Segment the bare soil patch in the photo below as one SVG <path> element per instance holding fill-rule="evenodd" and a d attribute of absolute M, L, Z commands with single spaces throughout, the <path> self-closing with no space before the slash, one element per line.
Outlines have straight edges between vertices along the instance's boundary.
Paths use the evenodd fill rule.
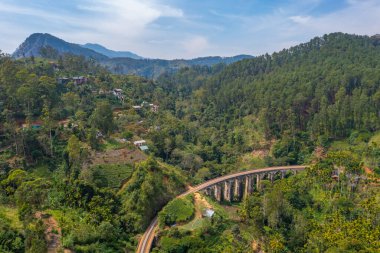
<path fill-rule="evenodd" d="M 126 148 L 121 148 L 123 149 L 112 150 L 108 150 L 104 152 L 93 152 L 90 157 L 89 161 L 90 161 L 88 165 L 112 164 L 132 164 L 146 160 L 147 156 L 142 152 L 138 150 L 133 150 Z"/>
<path fill-rule="evenodd" d="M 202 218 L 203 213 L 201 212 L 205 209 L 211 209 L 213 208 L 207 200 L 199 193 L 194 193 L 194 198 L 195 214 L 195 218 Z"/>
<path fill-rule="evenodd" d="M 41 212 L 37 212 L 35 215 L 36 218 L 41 219 L 42 219 L 46 227 L 45 234 L 45 239 L 47 243 L 48 249 L 47 253 L 57 253 L 62 251 L 61 240 L 62 235 L 61 233 L 61 229 L 59 226 L 57 221 L 50 215 L 45 214 Z"/>
<path fill-rule="evenodd" d="M 252 153 L 251 153 L 254 158 L 259 158 L 263 159 L 264 158 L 269 154 L 269 150 L 265 149 L 260 149 L 252 151 Z"/>

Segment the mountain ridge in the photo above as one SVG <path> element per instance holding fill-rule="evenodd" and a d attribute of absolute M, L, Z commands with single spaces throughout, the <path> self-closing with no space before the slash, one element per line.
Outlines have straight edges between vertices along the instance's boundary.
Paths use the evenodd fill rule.
<path fill-rule="evenodd" d="M 138 59 L 142 59 L 145 57 L 142 57 L 132 52 L 128 51 L 115 51 L 107 48 L 99 44 L 95 43 L 87 43 L 83 45 L 80 45 L 85 48 L 90 49 L 94 51 L 104 55 L 110 58 L 127 58 Z"/>
<path fill-rule="evenodd" d="M 91 58 L 98 60 L 104 60 L 108 58 L 108 57 L 90 49 L 84 48 L 77 44 L 67 42 L 59 38 L 47 33 L 33 33 L 18 47 L 12 55 L 15 58 L 22 58 L 34 56 L 43 56 L 41 49 L 48 47 L 55 49 L 58 54 L 71 53 L 77 55 L 82 55 L 86 57 Z"/>
<path fill-rule="evenodd" d="M 121 52 L 110 50 L 99 44 L 89 44 L 81 45 L 67 42 L 50 34 L 44 33 L 34 33 L 27 38 L 16 50 L 12 55 L 15 58 L 35 57 L 56 58 L 60 55 L 66 53 L 83 56 L 87 58 L 94 59 L 114 73 L 117 74 L 132 74 L 155 79 L 162 74 L 166 72 L 175 72 L 181 68 L 186 67 L 190 67 L 195 65 L 212 66 L 218 64 L 230 64 L 245 59 L 254 57 L 249 55 L 240 55 L 229 57 L 212 56 L 206 57 L 202 57 L 191 59 L 178 59 L 172 60 L 143 58 L 131 52 Z M 117 56 L 130 54 L 130 57 L 109 57 L 113 55 Z"/>

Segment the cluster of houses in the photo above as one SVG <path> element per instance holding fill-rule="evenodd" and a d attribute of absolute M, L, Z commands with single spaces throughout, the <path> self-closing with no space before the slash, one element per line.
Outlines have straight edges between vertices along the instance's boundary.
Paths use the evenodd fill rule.
<path fill-rule="evenodd" d="M 80 76 L 76 77 L 61 77 L 57 79 L 58 84 L 62 85 L 66 85 L 67 84 L 71 81 L 76 85 L 80 85 L 84 84 L 88 82 L 88 78 L 83 76 Z"/>
<path fill-rule="evenodd" d="M 100 89 L 98 93 L 100 95 L 107 94 L 111 94 L 113 95 L 118 99 L 123 102 L 125 101 L 125 96 L 123 94 L 123 90 L 118 88 L 116 88 L 112 90 L 106 90 Z"/>
<path fill-rule="evenodd" d="M 118 99 L 123 102 L 124 102 L 125 98 L 123 94 L 123 90 L 121 89 L 116 88 L 112 90 L 112 94 Z"/>
<path fill-rule="evenodd" d="M 34 130 L 38 130 L 38 129 L 42 128 L 43 124 L 42 120 L 36 120 L 29 122 L 24 121 L 26 120 L 22 120 L 18 122 L 19 127 L 23 129 L 28 129 L 30 128 Z M 57 122 L 59 127 L 68 128 L 73 128 L 78 127 L 78 124 L 77 124 L 73 122 L 69 119 L 65 119 Z"/>
<path fill-rule="evenodd" d="M 149 103 L 145 101 L 144 101 L 140 104 L 142 105 L 137 105 L 133 106 L 133 109 L 138 110 L 140 110 L 144 108 L 150 107 L 150 110 L 153 112 L 157 113 L 159 108 L 159 106 L 152 103 Z"/>

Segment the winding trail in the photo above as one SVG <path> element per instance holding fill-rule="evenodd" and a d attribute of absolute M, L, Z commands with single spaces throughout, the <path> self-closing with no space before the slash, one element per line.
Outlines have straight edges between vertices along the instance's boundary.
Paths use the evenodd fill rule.
<path fill-rule="evenodd" d="M 288 170 L 299 171 L 303 170 L 308 166 L 280 166 L 278 167 L 272 167 L 260 169 L 256 169 L 247 171 L 239 172 L 232 174 L 216 178 L 203 183 L 197 186 L 191 188 L 187 191 L 177 196 L 177 198 L 180 198 L 207 188 L 218 183 L 231 179 L 243 176 L 268 172 L 281 171 L 281 170 L 288 171 Z M 139 242 L 139 244 L 136 253 L 149 253 L 151 249 L 157 228 L 158 222 L 157 215 L 152 221 L 143 235 Z"/>

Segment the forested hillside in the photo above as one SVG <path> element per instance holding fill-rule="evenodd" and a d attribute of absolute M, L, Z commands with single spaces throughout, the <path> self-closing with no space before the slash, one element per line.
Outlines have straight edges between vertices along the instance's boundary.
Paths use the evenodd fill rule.
<path fill-rule="evenodd" d="M 237 118 L 250 114 L 261 115 L 268 136 L 278 136 L 289 130 L 293 133 L 300 131 L 313 132 L 314 136 L 324 135 L 334 138 L 347 136 L 352 129 L 361 130 L 376 130 L 379 126 L 378 118 L 379 114 L 379 64 L 380 48 L 378 39 L 337 33 L 314 39 L 307 43 L 270 55 L 262 56 L 252 60 L 243 61 L 229 67 L 219 75 L 213 78 L 209 84 L 205 86 L 205 93 L 203 97 L 216 113 L 210 117 L 227 114 L 230 118 Z M 204 121 L 209 121 L 206 113 Z"/>
<path fill-rule="evenodd" d="M 302 146 L 324 145 L 331 141 L 349 137 L 354 130 L 372 133 L 380 129 L 380 70 L 380 46 L 378 38 L 350 35 L 337 33 L 314 39 L 309 42 L 271 55 L 265 55 L 249 60 L 244 60 L 227 67 L 217 74 L 210 76 L 202 71 L 195 73 L 191 70 L 181 72 L 176 75 L 162 78 L 159 83 L 171 95 L 184 97 L 184 102 L 178 103 L 174 109 L 178 115 L 189 115 L 203 126 L 214 127 L 229 134 L 232 130 L 240 127 L 245 119 L 252 117 L 266 140 L 281 139 L 277 146 L 276 156 L 284 156 L 284 163 L 303 163 Z M 193 78 L 188 78 L 190 72 Z M 312 141 L 312 145 L 305 142 Z"/>
<path fill-rule="evenodd" d="M 58 57 L 33 57 L 14 59 L 7 55 L 0 54 L 0 252 L 44 252 L 48 250 L 75 252 L 134 252 L 142 233 L 158 213 L 160 226 L 154 252 L 377 252 L 379 234 L 380 114 L 380 42 L 378 38 L 335 33 L 316 38 L 307 43 L 269 55 L 243 60 L 230 65 L 218 64 L 211 66 L 185 66 L 174 73 L 170 70 L 154 80 L 132 75 L 113 74 L 99 63 L 85 57 L 66 53 L 58 56 L 49 48 L 44 52 Z M 263 187 L 241 202 L 219 203 L 199 192 L 185 199 L 172 199 L 187 188 L 216 177 L 241 170 L 288 164 L 310 164 L 305 172 L 274 182 L 263 180 Z M 214 210 L 214 216 L 204 216 L 205 209 Z"/>
<path fill-rule="evenodd" d="M 377 215 L 379 211 L 379 140 L 380 50 L 378 38 L 358 36 L 336 33 L 313 39 L 307 43 L 276 53 L 238 62 L 222 69 L 203 69 L 197 68 L 185 69 L 173 75 L 165 75 L 158 78 L 158 83 L 176 103 L 171 104 L 170 110 L 179 118 L 191 125 L 199 126 L 199 133 L 208 133 L 208 142 L 196 146 L 206 148 L 209 144 L 217 157 L 211 159 L 225 164 L 222 171 L 218 169 L 201 149 L 192 149 L 204 159 L 207 169 L 200 169 L 195 176 L 209 177 L 213 174 L 224 173 L 228 166 L 250 168 L 255 166 L 293 164 L 313 164 L 306 172 L 272 184 L 267 180 L 264 187 L 241 203 L 216 203 L 209 199 L 207 205 L 191 201 L 195 206 L 189 204 L 178 207 L 175 199 L 158 216 L 163 219 L 155 252 L 378 252 L 379 222 Z M 198 217 L 193 213 L 198 209 L 204 210 L 205 206 L 211 206 L 217 213 L 210 219 Z M 177 216 L 169 213 L 174 209 L 178 215 L 189 214 L 186 219 L 178 220 L 175 227 L 169 227 Z M 177 156 L 174 149 L 172 156 Z"/>
<path fill-rule="evenodd" d="M 132 143 L 145 137 L 149 129 L 159 116 L 157 112 L 153 112 L 146 101 L 157 103 L 158 97 L 152 97 L 155 87 L 153 82 L 139 77 L 131 76 L 114 76 L 98 64 L 78 56 L 66 54 L 58 61 L 54 62 L 41 58 L 31 58 L 15 60 L 1 53 L 0 60 L 0 245 L 0 252 L 31 252 L 40 253 L 49 250 L 59 251 L 64 249 L 81 252 L 133 252 L 137 241 L 136 235 L 142 231 L 160 208 L 184 189 L 187 178 L 181 170 L 157 161 L 146 152 L 142 151 Z M 133 109 L 134 104 L 144 104 L 139 110 Z"/>

